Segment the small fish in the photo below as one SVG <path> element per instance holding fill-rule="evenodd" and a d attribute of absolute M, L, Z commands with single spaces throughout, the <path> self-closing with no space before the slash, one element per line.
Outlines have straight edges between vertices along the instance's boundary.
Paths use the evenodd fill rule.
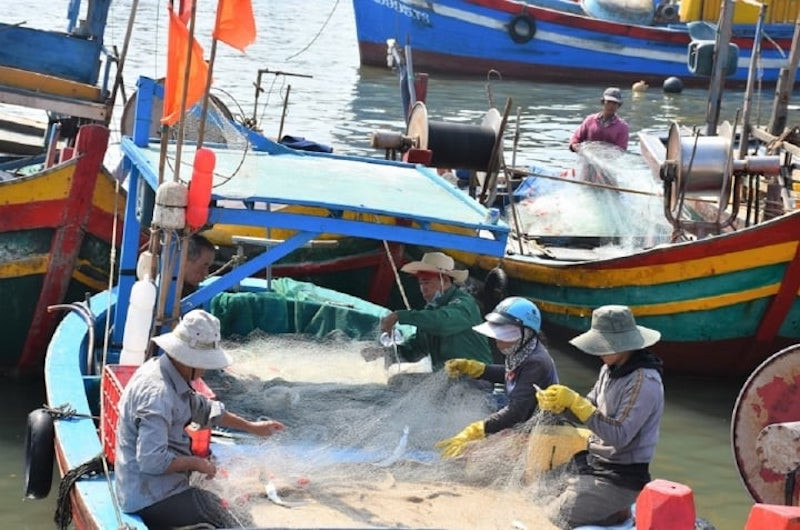
<path fill-rule="evenodd" d="M 273 482 L 270 478 L 264 485 L 266 495 L 269 500 L 275 504 L 284 507 L 288 508 L 292 508 L 301 506 L 307 503 L 303 502 L 288 502 L 283 500 L 279 495 L 277 489 Z"/>

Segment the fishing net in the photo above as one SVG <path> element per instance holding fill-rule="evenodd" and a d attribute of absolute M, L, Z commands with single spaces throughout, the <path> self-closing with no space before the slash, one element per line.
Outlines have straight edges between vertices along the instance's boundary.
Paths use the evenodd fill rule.
<path fill-rule="evenodd" d="M 661 184 L 653 179 L 648 168 L 644 166 L 636 155 L 621 152 L 616 147 L 601 143 L 586 143 L 580 152 L 579 165 L 564 174 L 548 172 L 543 176 L 560 177 L 556 179 L 531 177 L 518 195 L 523 197 L 517 206 L 521 230 L 527 235 L 558 246 L 615 247 L 617 251 L 633 251 L 669 242 L 672 228 L 664 217 Z"/>
<path fill-rule="evenodd" d="M 434 448 L 436 441 L 456 435 L 468 424 L 485 418 L 497 408 L 489 392 L 472 380 L 450 380 L 444 372 L 389 375 L 382 358 L 367 363 L 361 356 L 361 349 L 374 343 L 343 338 L 310 341 L 298 335 L 268 335 L 257 330 L 244 341 L 225 344 L 235 361 L 229 369 L 207 376 L 207 381 L 230 410 L 250 418 L 270 418 L 283 422 L 287 430 L 265 440 L 234 433 L 218 433 L 211 447 L 219 469 L 216 478 L 192 477 L 196 484 L 221 496 L 237 514 L 247 514 L 257 526 L 288 528 L 296 527 L 502 528 L 531 529 L 552 528 L 538 505 L 552 486 L 529 469 L 528 431 L 540 429 L 541 418 L 535 417 L 521 428 L 498 433 L 472 444 L 464 458 L 442 459 Z"/>

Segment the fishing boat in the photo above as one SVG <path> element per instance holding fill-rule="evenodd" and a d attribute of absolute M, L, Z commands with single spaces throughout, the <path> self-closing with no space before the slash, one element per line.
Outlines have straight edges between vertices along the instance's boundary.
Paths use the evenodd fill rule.
<path fill-rule="evenodd" d="M 582 168 L 505 167 L 502 189 L 487 195 L 513 228 L 506 254 L 500 258 L 457 252 L 452 253 L 479 278 L 499 269 L 505 272 L 507 293 L 534 299 L 541 311 L 546 330 L 569 339 L 589 328 L 592 310 L 606 304 L 628 304 L 642 325 L 660 330 L 663 339 L 654 347 L 670 372 L 714 376 L 746 376 L 773 352 L 800 339 L 799 263 L 800 241 L 797 235 L 800 223 L 791 163 L 778 155 L 799 153 L 786 112 L 798 55 L 793 49 L 784 82 L 778 82 L 771 123 L 762 129 L 751 125 L 748 112 L 743 115 L 744 131 L 738 134 L 728 122 L 717 126 L 723 74 L 717 67 L 708 91 L 711 104 L 704 132 L 693 132 L 673 123 L 666 134 L 639 132 L 640 156 L 592 144 L 581 150 Z M 453 132 L 438 123 L 428 121 L 426 112 L 421 119 L 408 125 L 402 144 L 451 145 Z M 395 51 L 397 69 L 407 80 L 416 78 L 401 54 Z M 745 96 L 745 111 L 754 80 L 751 74 Z M 413 65 L 420 64 L 414 47 Z"/>
<path fill-rule="evenodd" d="M 229 225 L 291 231 L 293 235 L 202 284 L 197 291 L 176 301 L 180 314 L 200 306 L 219 314 L 225 334 L 242 333 L 242 320 L 248 312 L 253 318 L 256 305 L 274 318 L 254 319 L 272 323 L 271 332 L 327 334 L 332 328 L 358 338 L 373 332 L 385 309 L 345 295 L 286 279 L 256 280 L 248 277 L 325 233 L 373 240 L 438 246 L 501 255 L 509 230 L 505 223 L 490 220 L 486 209 L 462 194 L 428 168 L 405 163 L 299 152 L 260 137 L 257 149 L 244 150 L 215 146 L 215 184 L 209 200 L 203 201 L 208 219 L 201 226 Z M 93 410 L 106 419 L 114 413 L 109 398 L 115 376 L 118 386 L 124 385 L 124 368 L 118 362 L 131 336 L 125 331 L 127 318 L 140 318 L 142 311 L 129 311 L 136 285 L 142 281 L 139 234 L 150 217 L 152 229 L 168 231 L 159 224 L 169 217 L 140 215 L 135 205 L 158 188 L 160 141 L 149 137 L 149 123 L 142 124 L 120 143 L 129 167 L 130 196 L 126 207 L 118 286 L 72 306 L 76 309 L 64 318 L 50 341 L 44 369 L 48 400 L 54 407 L 67 402 L 78 414 L 54 422 L 55 453 L 60 473 L 74 480 L 70 494 L 64 496 L 61 510 L 71 510 L 77 528 L 106 528 L 127 524 L 132 528 L 144 528 L 139 518 L 118 512 L 113 492 L 113 471 L 94 477 L 76 476 L 76 470 L 113 445 L 113 429 L 98 427 L 90 416 Z M 162 97 L 163 86 L 145 78 L 138 83 L 139 116 L 149 116 L 154 94 Z M 175 143 L 167 147 L 168 167 L 179 167 Z M 188 157 L 209 148 L 183 145 Z M 302 206 L 306 209 L 284 211 L 278 205 Z M 173 278 L 168 269 L 161 269 L 160 278 Z M 177 250 L 166 245 L 161 249 L 165 256 Z M 244 310 L 236 315 L 229 312 L 237 305 Z M 41 484 L 38 478 L 31 476 L 28 484 Z M 42 491 L 33 487 L 32 494 L 41 496 Z M 331 180 L 342 185 L 331 188 Z M 182 240 L 178 232 L 172 242 Z"/>
<path fill-rule="evenodd" d="M 0 372 L 16 374 L 40 372 L 48 340 L 62 314 L 47 308 L 84 299 L 86 295 L 106 289 L 113 269 L 109 250 L 121 240 L 121 230 L 114 221 L 121 221 L 125 196 L 103 164 L 109 140 L 108 124 L 115 90 L 107 84 L 117 58 L 107 57 L 104 36 L 110 2 L 90 0 L 83 7 L 80 2 L 72 2 L 67 17 L 67 32 L 32 29 L 24 22 L 0 22 L 0 102 L 14 106 L 15 112 L 0 119 L 0 238 L 4 250 L 0 263 L 0 296 L 11 307 L 1 327 L 7 343 L 0 358 Z M 24 110 L 46 110 L 50 121 L 41 124 L 26 117 Z"/>
<path fill-rule="evenodd" d="M 415 68 L 425 72 L 483 76 L 492 69 L 507 78 L 574 83 L 630 84 L 641 80 L 655 87 L 670 77 L 678 77 L 686 86 L 706 86 L 711 73 L 721 3 L 696 0 L 671 1 L 571 0 L 442 0 L 422 2 L 411 0 L 388 2 L 376 0 L 353 0 L 361 64 L 381 67 L 386 63 L 388 39 L 414 46 Z M 776 83 L 780 68 L 786 65 L 798 8 L 793 2 L 771 2 L 762 15 L 756 5 L 736 1 L 733 17 L 731 52 L 726 83 L 744 85 L 748 76 L 748 67 L 758 34 L 767 37 L 761 44 L 759 66 L 763 83 Z"/>

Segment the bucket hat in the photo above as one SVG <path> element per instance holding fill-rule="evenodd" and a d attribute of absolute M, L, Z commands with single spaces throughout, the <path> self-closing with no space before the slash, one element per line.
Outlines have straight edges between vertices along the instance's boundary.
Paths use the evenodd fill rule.
<path fill-rule="evenodd" d="M 660 338 L 660 332 L 646 327 L 637 325 L 629 307 L 620 305 L 606 305 L 593 310 L 591 327 L 588 331 L 568 341 L 584 352 L 591 355 L 600 356 L 640 349 L 656 343 Z"/>
<path fill-rule="evenodd" d="M 499 324 L 487 321 L 472 327 L 473 330 L 486 336 L 504 342 L 513 342 L 521 338 L 521 330 L 520 326 L 509 324 Z"/>
<path fill-rule="evenodd" d="M 456 284 L 463 284 L 467 279 L 469 274 L 467 270 L 461 270 L 455 269 L 455 261 L 449 256 L 440 252 L 425 253 L 420 261 L 409 262 L 402 267 L 401 271 L 411 274 L 417 274 L 422 272 L 437 273 L 443 274 L 451 277 Z"/>
<path fill-rule="evenodd" d="M 203 310 L 197 309 L 187 313 L 173 330 L 151 339 L 173 359 L 189 367 L 201 369 L 220 369 L 232 364 L 232 358 L 220 348 L 221 337 L 220 332 L 220 322 L 216 317 Z"/>
<path fill-rule="evenodd" d="M 622 97 L 621 90 L 616 87 L 608 87 L 603 93 L 601 102 L 610 101 L 615 102 L 622 105 Z"/>

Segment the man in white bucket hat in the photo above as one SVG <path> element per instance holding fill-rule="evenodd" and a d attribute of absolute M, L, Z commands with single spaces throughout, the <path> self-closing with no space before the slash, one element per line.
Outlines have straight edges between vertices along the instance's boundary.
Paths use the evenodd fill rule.
<path fill-rule="evenodd" d="M 481 313 L 477 302 L 471 294 L 461 287 L 468 278 L 468 271 L 456 269 L 453 258 L 441 252 L 424 253 L 422 260 L 410 262 L 402 267 L 401 271 L 416 276 L 422 296 L 427 303 L 423 310 L 397 310 L 385 316 L 381 322 L 382 331 L 391 333 L 396 323 L 415 325 L 417 330 L 413 337 L 397 348 L 403 361 L 415 362 L 430 354 L 433 370 L 441 369 L 448 359 L 464 357 L 487 363 L 492 361 L 491 351 L 487 338 L 474 330 L 473 326 L 482 323 Z"/>
<path fill-rule="evenodd" d="M 548 515 L 555 524 L 565 524 L 569 526 L 617 524 L 630 516 L 630 506 L 650 479 L 649 468 L 659 436 L 660 423 L 664 406 L 661 360 L 646 349 L 661 339 L 658 331 L 637 325 L 630 308 L 620 305 L 606 305 L 593 310 L 591 328 L 569 342 L 587 354 L 600 357 L 604 364 L 592 389 L 585 398 L 566 386 L 552 385 L 536 394 L 540 409 L 558 414 L 568 411 L 592 431 L 588 444 L 588 450 L 577 454 L 573 460 L 577 473 L 569 478 L 565 491 L 555 492 L 556 496 L 547 506 Z"/>
<path fill-rule="evenodd" d="M 209 524 L 217 528 L 239 527 L 240 523 L 223 505 L 221 499 L 209 491 L 190 486 L 190 472 L 199 472 L 212 479 L 217 471 L 213 460 L 192 454 L 190 438 L 185 429 L 192 422 L 204 428 L 213 424 L 240 430 L 259 436 L 269 436 L 285 427 L 278 421 L 249 421 L 226 410 L 223 404 L 195 392 L 189 383 L 211 369 L 221 369 L 231 364 L 231 358 L 220 346 L 220 322 L 212 315 L 200 309 L 188 312 L 172 331 L 151 339 L 166 353 L 148 361 L 138 368 L 125 388 L 119 404 L 119 419 L 116 440 L 115 482 L 117 495 L 123 512 L 138 514 L 149 528 L 168 528 L 202 524 Z"/>
<path fill-rule="evenodd" d="M 626 121 L 618 116 L 617 112 L 622 103 L 622 94 L 620 89 L 616 87 L 610 87 L 605 90 L 601 99 L 602 108 L 600 112 L 587 116 L 570 138 L 569 147 L 571 151 L 577 152 L 583 142 L 594 141 L 605 142 L 618 146 L 623 151 L 627 149 L 629 138 L 629 127 Z"/>

